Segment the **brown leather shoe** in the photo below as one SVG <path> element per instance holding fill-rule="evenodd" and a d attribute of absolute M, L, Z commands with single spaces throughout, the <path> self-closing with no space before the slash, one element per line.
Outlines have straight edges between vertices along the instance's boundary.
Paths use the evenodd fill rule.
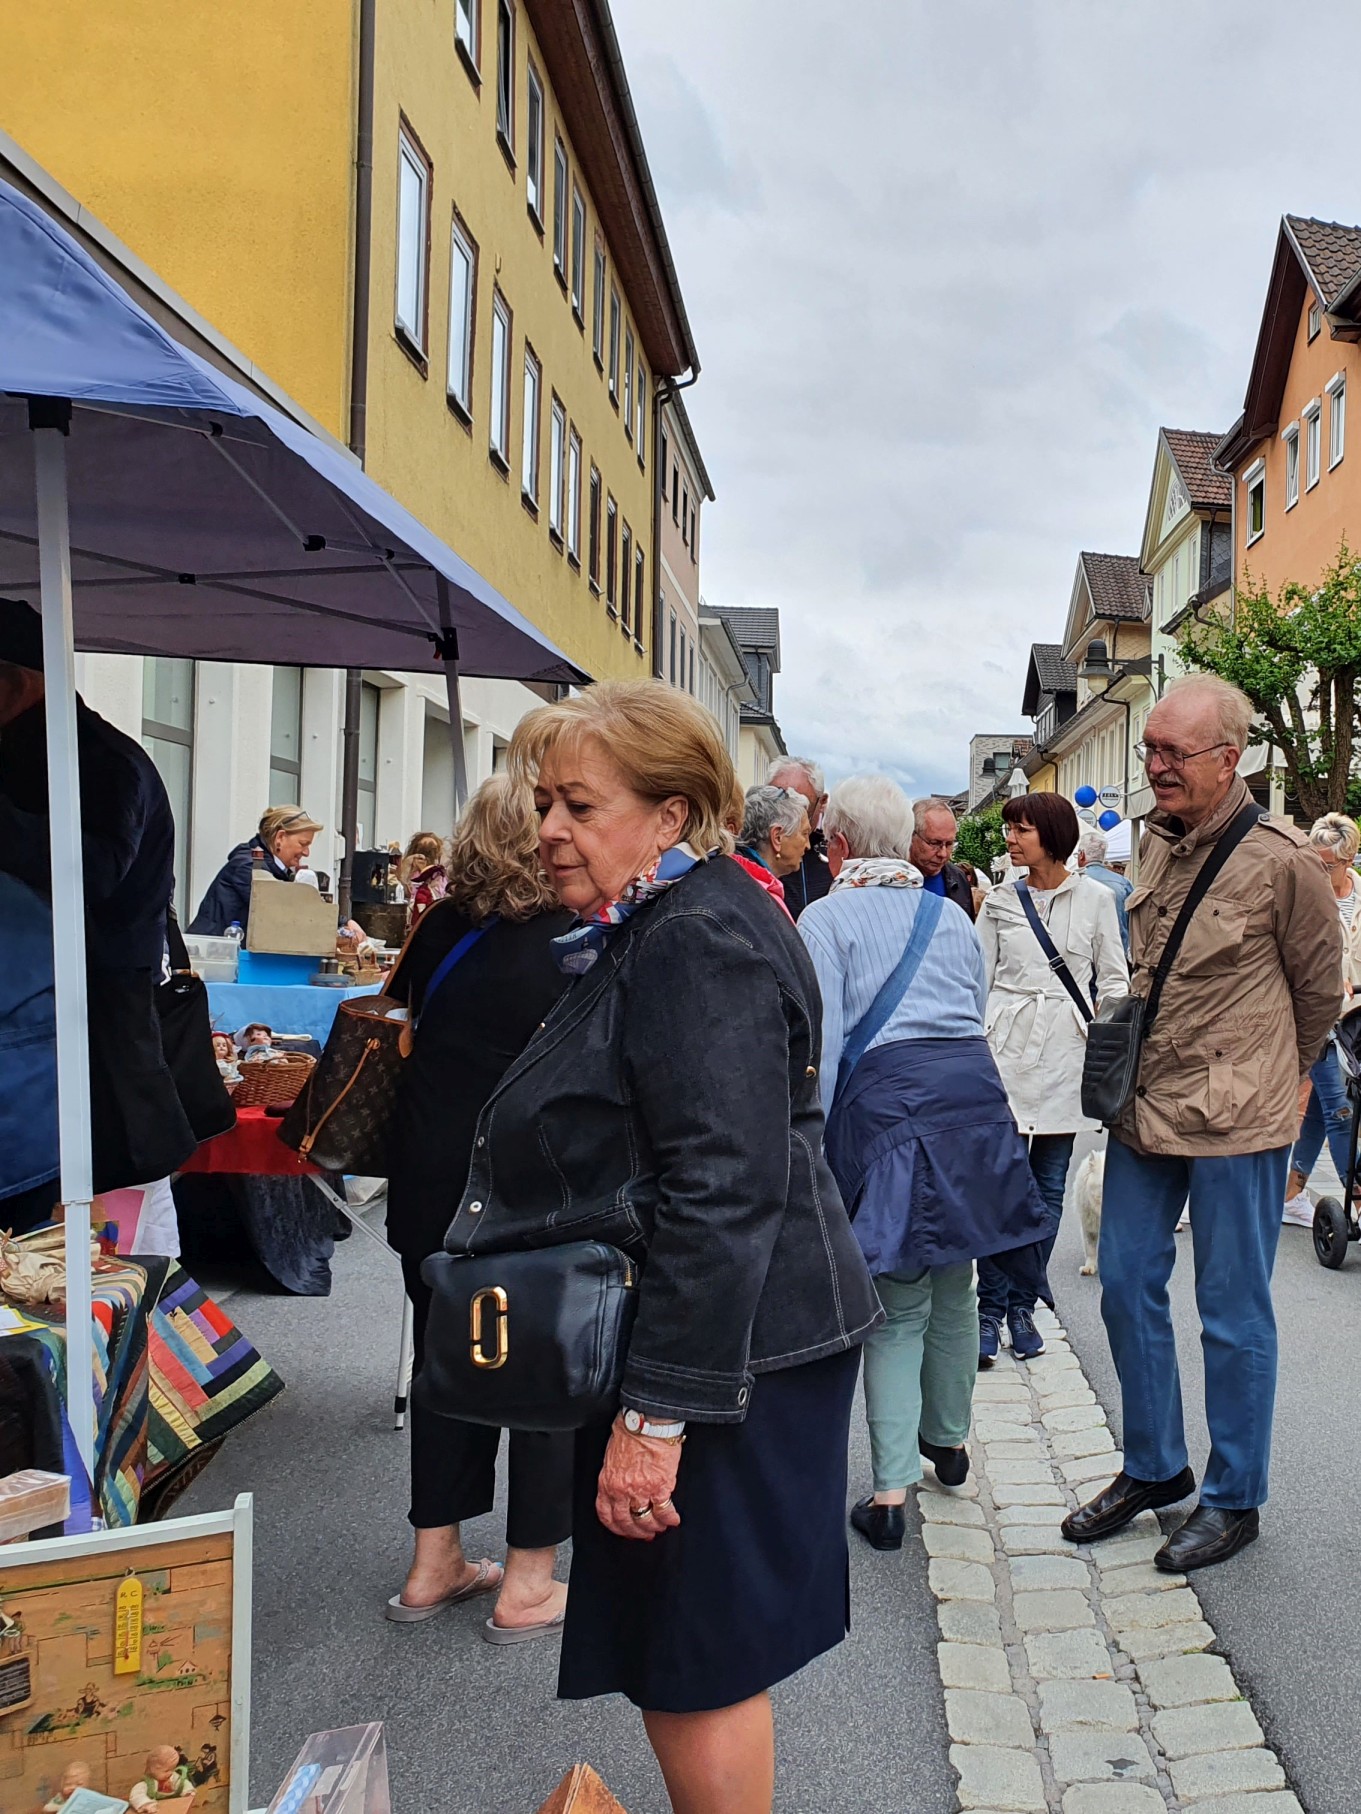
<path fill-rule="evenodd" d="M 1258 1537 L 1260 1520 L 1258 1509 L 1231 1510 L 1199 1505 L 1186 1521 L 1165 1543 L 1154 1557 L 1155 1566 L 1163 1572 L 1178 1573 L 1216 1564 L 1229 1558 Z"/>
<path fill-rule="evenodd" d="M 1177 1476 L 1163 1482 L 1149 1482 L 1136 1479 L 1123 1471 L 1097 1496 L 1064 1519 L 1060 1527 L 1063 1538 L 1075 1543 L 1096 1541 L 1114 1534 L 1125 1527 L 1142 1512 L 1178 1503 L 1194 1492 L 1196 1483 L 1192 1470 L 1188 1466 Z"/>

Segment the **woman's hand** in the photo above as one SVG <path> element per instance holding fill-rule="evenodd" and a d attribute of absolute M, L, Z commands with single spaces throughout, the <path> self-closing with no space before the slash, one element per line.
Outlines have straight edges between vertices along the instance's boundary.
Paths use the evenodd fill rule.
<path fill-rule="evenodd" d="M 681 1522 L 671 1499 L 681 1459 L 681 1444 L 628 1433 L 617 1419 L 611 1432 L 598 1483 L 596 1511 L 602 1525 L 618 1537 L 648 1541 Z M 645 1506 L 651 1507 L 646 1516 L 633 1516 Z"/>

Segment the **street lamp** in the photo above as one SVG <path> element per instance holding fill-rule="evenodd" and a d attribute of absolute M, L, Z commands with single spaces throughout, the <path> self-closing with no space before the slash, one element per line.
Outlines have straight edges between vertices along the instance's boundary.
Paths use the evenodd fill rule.
<path fill-rule="evenodd" d="M 1129 675 L 1150 678 L 1156 698 L 1161 698 L 1165 687 L 1165 667 L 1163 655 L 1123 658 L 1117 663 L 1112 662 L 1105 639 L 1097 638 L 1089 643 L 1077 671 L 1080 678 L 1095 690 L 1098 682 L 1103 693 L 1117 681 Z"/>

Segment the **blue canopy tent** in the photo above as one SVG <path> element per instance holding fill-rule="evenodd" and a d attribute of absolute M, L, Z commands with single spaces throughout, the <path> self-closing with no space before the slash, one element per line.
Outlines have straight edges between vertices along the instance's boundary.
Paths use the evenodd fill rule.
<path fill-rule="evenodd" d="M 584 674 L 467 564 L 370 479 L 347 453 L 314 435 L 173 339 L 54 221 L 18 190 L 0 181 L 0 595 L 28 596 L 42 608 L 53 871 L 68 880 L 54 895 L 61 1179 L 68 1276 L 68 1404 L 73 1432 L 88 1467 L 94 1450 L 89 1257 L 91 1181 L 81 845 L 75 734 L 74 649 L 289 665 L 443 672 L 448 688 L 457 798 L 465 798 L 458 675 L 579 683 Z"/>

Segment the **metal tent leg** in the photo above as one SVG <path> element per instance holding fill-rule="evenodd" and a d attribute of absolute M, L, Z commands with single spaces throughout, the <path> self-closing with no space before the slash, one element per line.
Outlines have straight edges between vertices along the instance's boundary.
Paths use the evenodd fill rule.
<path fill-rule="evenodd" d="M 399 1360 L 396 1393 L 394 1399 L 394 1428 L 400 1432 L 405 1426 L 410 1386 L 414 1365 L 414 1315 L 411 1299 L 407 1295 L 404 1299 L 399 1346 Z"/>

